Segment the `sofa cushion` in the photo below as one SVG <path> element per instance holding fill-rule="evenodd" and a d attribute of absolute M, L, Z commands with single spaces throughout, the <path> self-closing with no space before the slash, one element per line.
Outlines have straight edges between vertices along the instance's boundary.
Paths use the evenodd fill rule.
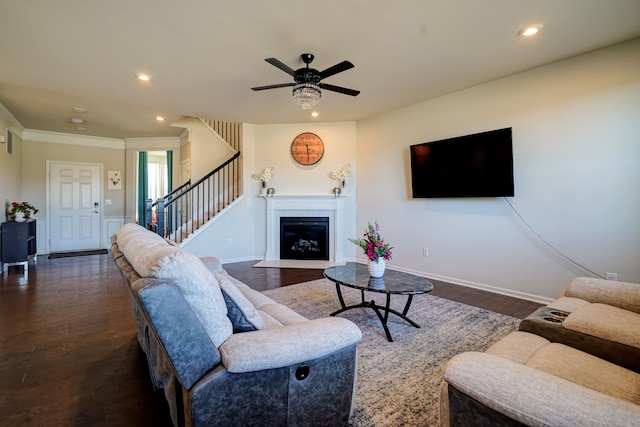
<path fill-rule="evenodd" d="M 618 342 L 636 348 L 640 348 L 640 314 L 605 304 L 594 303 L 586 305 L 571 313 L 563 322 L 563 326 L 567 329 L 608 340 Z"/>
<path fill-rule="evenodd" d="M 214 343 L 218 347 L 232 334 L 233 328 L 231 322 L 227 316 L 227 308 L 220 288 L 215 278 L 211 273 L 196 256 L 175 246 L 169 245 L 159 236 L 137 225 L 133 227 L 127 227 L 128 233 L 117 232 L 119 248 L 140 276 L 152 278 L 170 280 L 179 290 Z"/>
<path fill-rule="evenodd" d="M 580 277 L 572 279 L 565 292 L 565 296 L 583 299 L 593 303 L 601 303 L 640 313 L 640 284 L 626 282 L 610 281 L 596 278 Z"/>
<path fill-rule="evenodd" d="M 200 259 L 207 269 L 213 272 L 223 272 L 224 270 L 221 261 L 217 258 L 212 256 L 209 256 L 205 257 L 201 257 Z"/>
<path fill-rule="evenodd" d="M 265 329 L 265 324 L 262 318 L 256 309 L 246 297 L 241 292 L 236 285 L 231 282 L 225 275 L 213 272 L 213 274 L 221 288 L 226 305 L 228 310 L 227 314 L 233 325 L 234 332 L 244 332 Z"/>
<path fill-rule="evenodd" d="M 607 395 L 640 405 L 640 374 L 631 371 L 565 345 L 556 343 L 550 343 L 536 351 L 525 365 L 535 369 L 545 372 Z"/>
<path fill-rule="evenodd" d="M 308 319 L 286 306 L 275 302 L 270 304 L 266 304 L 260 307 L 260 311 L 263 316 L 270 319 L 269 324 L 283 326 L 290 325 L 307 321 Z"/>
<path fill-rule="evenodd" d="M 145 242 L 155 244 L 167 245 L 167 242 L 160 236 L 147 230 L 143 227 L 135 223 L 126 223 L 116 231 L 115 235 L 117 243 L 120 248 L 127 246 L 130 241 L 143 238 Z"/>
<path fill-rule="evenodd" d="M 276 303 L 272 299 L 262 293 L 250 288 L 243 284 L 237 286 L 240 291 L 251 303 L 256 309 L 260 310 L 263 306 Z"/>
<path fill-rule="evenodd" d="M 542 337 L 532 334 L 518 331 L 514 331 L 498 341 L 488 348 L 485 353 L 494 355 L 520 363 L 525 364 L 534 353 L 542 347 L 550 343 L 550 341 Z"/>
<path fill-rule="evenodd" d="M 196 256 L 188 252 L 171 247 L 162 250 L 155 268 L 151 270 L 151 277 L 172 280 L 194 312 L 214 343 L 218 347 L 232 334 L 233 328 L 231 322 L 227 316 L 227 308 L 220 288 L 214 276 L 204 266 Z"/>

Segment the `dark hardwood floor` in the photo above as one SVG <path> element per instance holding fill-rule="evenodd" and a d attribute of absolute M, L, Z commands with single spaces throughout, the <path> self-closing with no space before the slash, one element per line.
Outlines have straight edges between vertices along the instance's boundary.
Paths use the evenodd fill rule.
<path fill-rule="evenodd" d="M 48 260 L 43 256 L 24 275 L 21 268 L 10 268 L 8 274 L 0 276 L 0 426 L 170 426 L 171 422 L 162 390 L 154 391 L 150 382 L 145 357 L 138 345 L 129 294 L 109 254 Z M 538 308 L 538 304 L 435 281 L 435 295 L 520 318 L 524 317 Z M 229 273 L 258 290 L 269 289 L 321 278 L 322 270 L 251 268 L 254 261 L 224 265 Z"/>

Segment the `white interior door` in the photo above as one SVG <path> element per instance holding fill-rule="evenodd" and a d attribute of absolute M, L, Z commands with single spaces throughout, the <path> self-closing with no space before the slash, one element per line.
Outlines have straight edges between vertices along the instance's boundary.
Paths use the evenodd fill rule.
<path fill-rule="evenodd" d="M 49 166 L 49 198 L 50 204 L 49 208 L 50 252 L 97 249 L 101 248 L 101 188 L 101 165 L 56 163 L 51 162 Z"/>

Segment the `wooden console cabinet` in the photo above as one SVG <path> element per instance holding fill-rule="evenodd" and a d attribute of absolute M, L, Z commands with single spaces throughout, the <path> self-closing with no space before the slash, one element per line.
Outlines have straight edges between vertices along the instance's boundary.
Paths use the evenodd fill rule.
<path fill-rule="evenodd" d="M 17 265 L 23 265 L 25 273 L 28 269 L 28 262 L 32 259 L 37 263 L 36 244 L 36 220 L 21 222 L 5 222 L 0 225 L 0 261 L 2 264 L 3 273 L 8 273 L 8 266 Z"/>

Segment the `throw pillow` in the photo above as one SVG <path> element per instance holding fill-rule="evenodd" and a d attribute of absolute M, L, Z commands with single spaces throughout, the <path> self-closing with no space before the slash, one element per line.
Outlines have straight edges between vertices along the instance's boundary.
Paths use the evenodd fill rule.
<path fill-rule="evenodd" d="M 160 237 L 140 226 L 128 226 L 122 234 L 125 242 L 121 245 L 120 234 L 117 238 L 119 248 L 132 266 L 141 277 L 145 277 L 169 280 L 177 287 L 216 346 L 219 347 L 233 332 L 232 324 L 227 316 L 227 308 L 221 291 L 215 279 L 199 258 L 189 252 L 168 244 Z"/>
<path fill-rule="evenodd" d="M 264 321 L 254 306 L 230 280 L 224 275 L 213 271 L 213 274 L 220 286 L 227 308 L 227 315 L 233 325 L 234 332 L 244 332 L 265 329 Z"/>

